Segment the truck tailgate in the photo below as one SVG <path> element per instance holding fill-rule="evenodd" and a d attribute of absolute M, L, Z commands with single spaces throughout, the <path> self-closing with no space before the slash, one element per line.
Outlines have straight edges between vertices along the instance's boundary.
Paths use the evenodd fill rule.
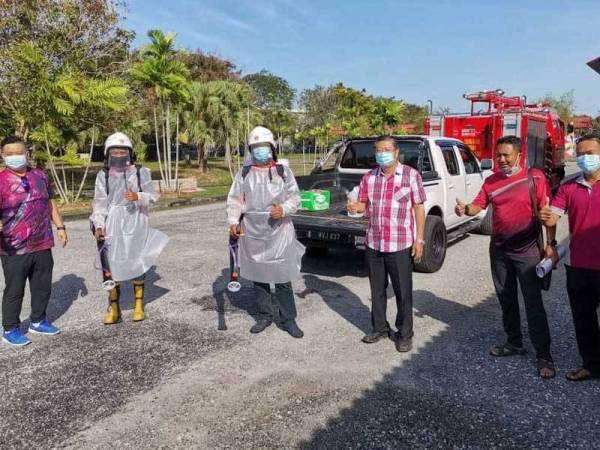
<path fill-rule="evenodd" d="M 356 218 L 348 217 L 345 203 L 333 203 L 328 210 L 320 211 L 310 211 L 300 210 L 291 216 L 295 227 L 299 236 L 315 239 L 329 240 L 326 235 L 320 235 L 323 233 L 330 233 L 349 234 L 357 236 L 365 236 L 368 222 L 366 218 Z M 309 237 L 304 233 L 311 232 Z M 312 237 L 312 232 L 318 233 Z"/>

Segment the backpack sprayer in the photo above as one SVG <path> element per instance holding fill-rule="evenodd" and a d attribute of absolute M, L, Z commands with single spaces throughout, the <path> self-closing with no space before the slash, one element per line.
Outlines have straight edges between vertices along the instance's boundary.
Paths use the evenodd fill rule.
<path fill-rule="evenodd" d="M 239 281 L 240 274 L 240 270 L 238 260 L 238 238 L 234 238 L 233 236 L 230 236 L 229 239 L 230 267 L 230 280 L 227 285 L 228 292 L 239 292 L 241 289 L 241 284 Z M 241 223 L 243 218 L 243 213 L 240 218 L 240 225 L 238 225 L 238 232 L 240 236 L 243 236 Z"/>
<path fill-rule="evenodd" d="M 108 261 L 108 245 L 104 237 L 99 238 L 101 239 L 97 239 L 97 244 L 98 256 L 97 261 L 99 260 L 100 264 L 95 264 L 95 268 L 101 270 L 102 274 L 103 280 L 101 285 L 103 290 L 110 291 L 116 287 L 117 283 L 113 280 Z M 93 224 L 91 224 L 91 230 L 94 235 L 96 230 Z"/>

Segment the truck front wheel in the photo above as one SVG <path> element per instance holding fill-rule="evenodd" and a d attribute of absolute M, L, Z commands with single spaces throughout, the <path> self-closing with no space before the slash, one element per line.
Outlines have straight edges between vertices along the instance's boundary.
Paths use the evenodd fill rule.
<path fill-rule="evenodd" d="M 423 256 L 420 262 L 415 264 L 414 269 L 419 272 L 432 273 L 438 271 L 442 266 L 445 259 L 447 243 L 447 237 L 446 230 L 442 217 L 430 215 L 426 217 L 425 232 L 425 242 Z"/>

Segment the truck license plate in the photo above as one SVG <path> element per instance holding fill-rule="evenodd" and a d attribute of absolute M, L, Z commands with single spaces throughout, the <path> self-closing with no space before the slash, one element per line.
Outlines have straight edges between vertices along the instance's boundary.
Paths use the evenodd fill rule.
<path fill-rule="evenodd" d="M 318 232 L 311 231 L 307 233 L 309 238 L 326 241 L 339 241 L 341 237 L 340 233 L 328 232 L 322 232 L 320 231 Z"/>

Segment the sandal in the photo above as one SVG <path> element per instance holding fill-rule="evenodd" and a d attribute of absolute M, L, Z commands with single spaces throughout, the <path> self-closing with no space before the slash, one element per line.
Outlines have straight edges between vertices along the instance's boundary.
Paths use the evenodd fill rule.
<path fill-rule="evenodd" d="M 506 343 L 499 345 L 494 345 L 490 350 L 490 355 L 497 357 L 504 357 L 516 355 L 523 355 L 526 353 L 526 349 L 522 347 L 516 347 L 510 344 Z"/>
<path fill-rule="evenodd" d="M 574 370 L 570 371 L 566 374 L 566 379 L 570 381 L 574 381 L 576 382 L 581 381 L 585 381 L 594 378 L 591 372 L 588 370 L 584 368 L 579 368 Z"/>
<path fill-rule="evenodd" d="M 551 379 L 555 377 L 556 373 L 555 365 L 553 361 L 542 358 L 537 358 L 537 368 L 539 376 L 544 379 Z"/>

